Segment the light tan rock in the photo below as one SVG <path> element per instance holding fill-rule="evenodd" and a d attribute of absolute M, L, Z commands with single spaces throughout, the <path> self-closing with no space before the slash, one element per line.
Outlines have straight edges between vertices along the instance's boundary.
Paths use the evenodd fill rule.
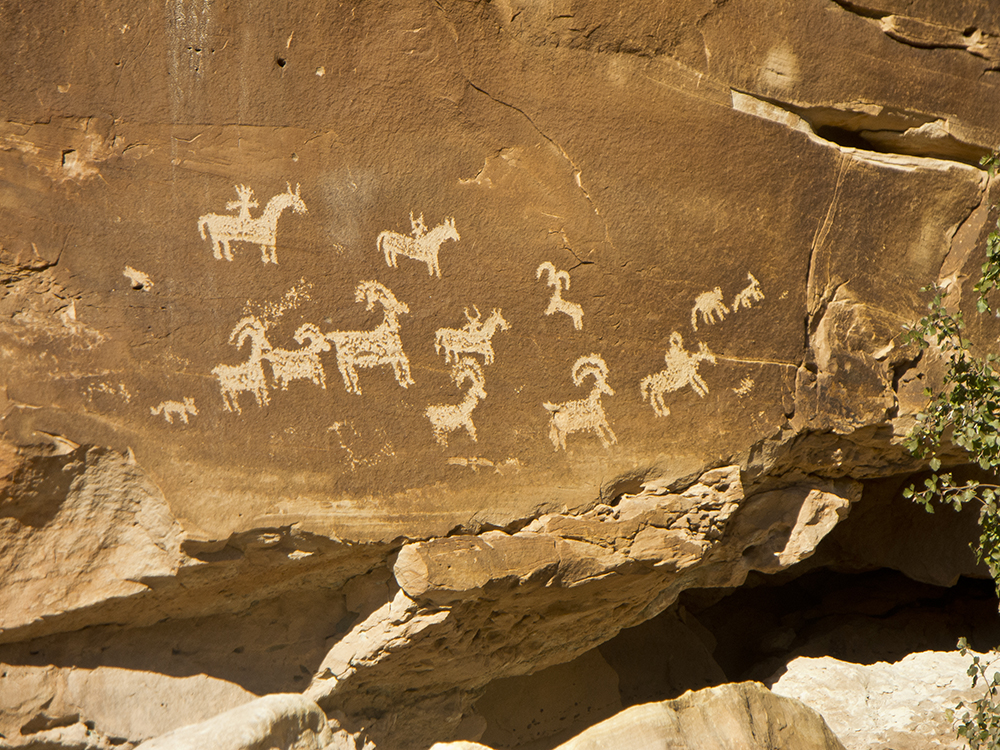
<path fill-rule="evenodd" d="M 154 673 L 107 667 L 85 669 L 28 667 L 0 664 L 0 733 L 10 737 L 77 722 L 87 722 L 100 735 L 138 742 L 196 721 L 206 720 L 222 712 L 254 700 L 257 696 L 234 684 L 202 675 L 175 677 Z"/>
<path fill-rule="evenodd" d="M 175 576 L 185 557 L 180 550 L 181 529 L 160 492 L 132 460 L 115 452 L 67 446 L 56 452 L 27 459 L 7 480 L 10 494 L 0 526 L 0 540 L 6 552 L 0 560 L 0 574 L 7 583 L 0 588 L 0 632 L 28 625 L 42 618 L 80 609 L 111 599 L 126 598 L 148 590 L 140 580 Z"/>
<path fill-rule="evenodd" d="M 634 706 L 559 745 L 557 750 L 610 750 L 614 748 L 675 748 L 679 750 L 729 750 L 736 748 L 751 750 L 843 750 L 843 746 L 816 711 L 798 701 L 777 696 L 759 683 L 743 682 L 691 692 L 673 700 Z"/>
<path fill-rule="evenodd" d="M 929 652 L 914 653 L 895 663 L 855 664 L 828 657 L 815 658 L 799 657 L 791 661 L 770 687 L 774 693 L 801 701 L 822 714 L 830 727 L 848 750 L 916 750 L 920 748 L 965 748 L 968 743 L 958 738 L 947 714 L 961 700 L 972 702 L 982 695 L 983 685 L 973 690 L 968 672 L 973 656 L 963 657 L 957 652 Z M 990 680 L 995 669 L 989 669 Z"/>
<path fill-rule="evenodd" d="M 220 714 L 206 721 L 181 728 L 147 741 L 138 746 L 145 750 L 323 750 L 335 740 L 325 715 L 314 703 L 297 694 L 272 694 Z"/>

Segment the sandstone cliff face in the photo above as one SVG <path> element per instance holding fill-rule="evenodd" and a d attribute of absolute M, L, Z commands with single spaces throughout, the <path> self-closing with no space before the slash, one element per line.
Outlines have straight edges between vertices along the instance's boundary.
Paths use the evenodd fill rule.
<path fill-rule="evenodd" d="M 922 308 L 921 286 L 937 280 L 960 292 L 980 263 L 975 251 L 995 218 L 996 189 L 975 165 L 1000 142 L 1000 18 L 988 2 L 647 1 L 616 9 L 591 1 L 225 3 L 179 0 L 77 8 L 10 2 L 0 27 L 11 73 L 0 84 L 0 374 L 0 661 L 3 665 L 0 708 L 5 738 L 75 726 L 133 744 L 272 693 L 303 693 L 339 725 L 384 748 L 490 735 L 489 685 L 574 660 L 669 608 L 684 590 L 740 586 L 750 572 L 775 573 L 801 564 L 849 513 L 916 526 L 891 509 L 903 475 L 921 469 L 898 445 L 939 363 L 900 344 L 899 332 Z M 932 559 L 865 527 L 820 553 L 816 563 L 864 570 L 888 565 L 932 584 L 979 573 L 960 536 Z M 72 681 L 104 680 L 117 670 L 167 685 L 174 705 L 146 721 L 92 707 Z"/>

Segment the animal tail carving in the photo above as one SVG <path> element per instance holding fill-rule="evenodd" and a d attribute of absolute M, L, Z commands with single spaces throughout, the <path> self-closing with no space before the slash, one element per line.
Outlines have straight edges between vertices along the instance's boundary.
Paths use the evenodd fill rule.
<path fill-rule="evenodd" d="M 198 224 L 199 231 L 202 239 L 207 239 L 206 231 L 205 230 L 208 224 L 207 218 L 200 218 Z"/>
<path fill-rule="evenodd" d="M 560 410 L 560 404 L 554 404 L 550 402 L 544 402 L 543 406 L 547 411 L 555 413 Z"/>

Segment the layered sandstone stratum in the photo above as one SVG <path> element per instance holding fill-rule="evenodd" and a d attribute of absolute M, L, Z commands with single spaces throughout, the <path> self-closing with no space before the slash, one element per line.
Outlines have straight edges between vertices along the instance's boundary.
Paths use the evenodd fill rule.
<path fill-rule="evenodd" d="M 995 600 L 973 618 L 969 595 L 942 620 L 911 608 L 984 576 L 968 549 L 975 517 L 925 517 L 899 494 L 924 466 L 900 447 L 941 361 L 901 342 L 901 326 L 921 315 L 927 283 L 946 284 L 953 304 L 967 305 L 1000 193 L 977 162 L 1000 145 L 1000 12 L 987 0 L 651 0 L 614 4 L 585 0 L 463 0 L 50 3 L 10 0 L 1 9 L 0 115 L 0 748 L 426 748 L 436 742 L 480 742 L 492 748 L 623 747 L 622 740 L 700 747 L 859 747 L 953 741 L 943 708 L 964 688 L 945 656 L 905 663 L 907 652 L 947 649 L 975 621 L 982 649 L 997 632 Z M 892 661 L 902 672 L 872 672 L 925 711 L 875 735 L 879 713 L 847 726 L 853 671 Z M 799 666 L 824 657 L 840 664 L 845 686 L 816 698 Z M 802 602 L 796 611 L 775 602 L 778 583 Z M 884 589 L 843 582 L 864 573 Z M 975 321 L 975 332 L 991 342 L 998 333 Z"/>

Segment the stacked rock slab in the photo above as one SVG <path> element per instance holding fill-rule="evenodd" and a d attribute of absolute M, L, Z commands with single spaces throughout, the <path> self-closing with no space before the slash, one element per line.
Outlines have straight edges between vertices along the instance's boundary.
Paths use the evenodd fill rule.
<path fill-rule="evenodd" d="M 207 684 L 220 686 L 209 713 L 264 694 L 302 692 L 347 728 L 387 747 L 482 735 L 484 720 L 472 708 L 490 683 L 569 661 L 667 608 L 685 588 L 740 585 L 749 571 L 779 572 L 808 557 L 861 496 L 862 482 L 921 468 L 898 445 L 935 365 L 899 341 L 900 326 L 920 314 L 924 284 L 946 282 L 959 298 L 981 262 L 974 253 L 992 222 L 996 191 L 975 163 L 998 143 L 997 18 L 988 3 L 806 2 L 644 0 L 616 10 L 598 2 L 259 3 L 126 3 L 98 10 L 22 2 L 0 27 L 11 73 L 0 81 L 0 669 L 38 688 L 0 706 L 5 734 L 75 730 L 133 743 L 206 717 L 175 711 L 164 725 L 94 715 L 63 689 L 74 677 L 127 669 L 137 681 L 171 685 L 172 705 L 195 705 Z"/>

